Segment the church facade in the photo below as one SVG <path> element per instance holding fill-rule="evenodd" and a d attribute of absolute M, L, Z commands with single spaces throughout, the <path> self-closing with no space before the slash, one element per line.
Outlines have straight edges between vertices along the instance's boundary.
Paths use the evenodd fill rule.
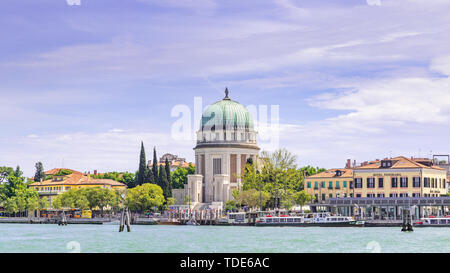
<path fill-rule="evenodd" d="M 184 203 L 177 199 L 183 199 L 181 195 L 188 195 L 193 205 L 200 203 L 215 204 L 223 204 L 227 201 L 232 199 L 232 191 L 241 187 L 241 179 L 246 163 L 250 157 L 255 163 L 260 149 L 257 144 L 257 133 L 254 127 L 254 122 L 248 110 L 241 104 L 229 98 L 229 93 L 227 88 L 225 98 L 209 106 L 203 114 L 202 117 L 199 131 L 197 133 L 197 142 L 194 149 L 195 153 L 196 175 L 188 175 L 188 183 L 182 193 L 178 193 L 176 198 L 179 204 Z"/>

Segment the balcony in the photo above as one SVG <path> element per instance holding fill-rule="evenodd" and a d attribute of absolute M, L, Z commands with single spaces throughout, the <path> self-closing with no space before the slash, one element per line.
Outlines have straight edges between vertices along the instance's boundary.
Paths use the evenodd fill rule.
<path fill-rule="evenodd" d="M 56 190 L 39 190 L 37 191 L 39 195 L 57 195 L 61 193 L 62 193 L 62 191 Z"/>

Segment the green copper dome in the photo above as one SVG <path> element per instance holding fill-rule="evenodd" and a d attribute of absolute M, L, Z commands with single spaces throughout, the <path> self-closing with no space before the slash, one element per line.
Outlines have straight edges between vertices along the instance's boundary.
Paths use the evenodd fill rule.
<path fill-rule="evenodd" d="M 222 100 L 215 103 L 208 107 L 202 116 L 201 125 L 201 130 L 204 131 L 227 130 L 237 130 L 254 131 L 254 125 L 253 120 L 248 110 L 241 104 L 228 98 L 228 90 L 226 90 L 226 97 Z"/>

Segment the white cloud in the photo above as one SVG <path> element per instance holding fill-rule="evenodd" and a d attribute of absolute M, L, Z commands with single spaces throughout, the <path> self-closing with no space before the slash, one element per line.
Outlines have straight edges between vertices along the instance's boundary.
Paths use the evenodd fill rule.
<path fill-rule="evenodd" d="M 143 141 L 146 148 L 147 156 L 148 160 L 152 159 L 152 150 L 155 145 L 159 156 L 167 152 L 182 156 L 192 160 L 193 156 L 193 149 L 194 144 L 189 142 L 172 140 L 169 134 L 160 133 L 128 131 L 122 130 L 121 133 L 113 132 L 105 132 L 95 133 L 85 132 L 61 134 L 50 134 L 33 137 L 28 136 L 23 138 L 8 139 L 0 140 L 0 146 L 5 147 L 2 150 L 2 164 L 10 166 L 20 165 L 26 175 L 32 176 L 34 169 L 34 164 L 39 161 L 43 162 L 46 169 L 49 169 L 62 166 L 82 171 L 91 171 L 95 169 L 102 171 L 129 171 L 133 172 L 137 170 L 140 150 L 140 142 Z"/>

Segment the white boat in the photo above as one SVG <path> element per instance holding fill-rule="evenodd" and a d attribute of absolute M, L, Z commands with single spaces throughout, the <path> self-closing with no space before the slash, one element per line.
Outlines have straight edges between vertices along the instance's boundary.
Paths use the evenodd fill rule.
<path fill-rule="evenodd" d="M 332 215 L 329 213 L 314 213 L 312 219 L 307 221 L 310 225 L 318 226 L 331 227 L 341 227 L 356 226 L 360 227 L 365 225 L 365 221 L 358 221 L 351 217 L 339 215 Z"/>
<path fill-rule="evenodd" d="M 229 225 L 248 225 L 249 223 L 248 217 L 246 212 L 238 212 L 236 213 L 228 213 L 227 216 L 227 221 Z"/>
<path fill-rule="evenodd" d="M 450 227 L 450 215 L 445 217 L 440 217 L 430 216 L 426 218 L 421 218 L 421 220 L 417 222 L 416 221 L 415 227 Z"/>
<path fill-rule="evenodd" d="M 259 226 L 289 226 L 293 227 L 308 226 L 305 222 L 305 218 L 301 216 L 290 216 L 286 215 L 276 216 L 267 215 L 267 216 L 259 218 L 254 225 Z"/>

